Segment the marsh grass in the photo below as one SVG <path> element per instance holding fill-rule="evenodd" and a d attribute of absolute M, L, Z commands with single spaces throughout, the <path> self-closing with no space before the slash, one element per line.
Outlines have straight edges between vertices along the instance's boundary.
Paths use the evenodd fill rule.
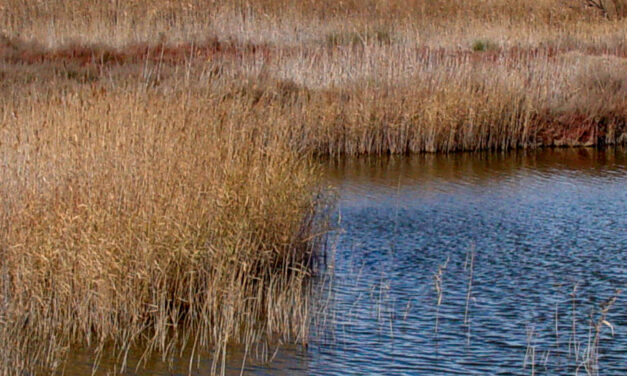
<path fill-rule="evenodd" d="M 375 2 L 314 5 L 275 0 L 249 2 L 238 5 L 194 1 L 181 5 L 143 1 L 131 5 L 119 2 L 89 6 L 60 1 L 28 6 L 6 1 L 1 53 L 9 75 L 15 66 L 41 64 L 43 70 L 54 67 L 80 83 L 108 79 L 118 82 L 128 66 L 142 65 L 151 85 L 160 85 L 167 75 L 179 75 L 193 67 L 207 72 L 204 77 L 193 76 L 208 85 L 239 88 L 239 95 L 250 97 L 250 106 L 267 106 L 267 122 L 291 122 L 290 144 L 296 151 L 321 155 L 370 154 L 525 148 L 544 146 L 586 146 L 627 142 L 626 120 L 627 72 L 627 38 L 625 20 L 607 19 L 578 6 L 566 7 L 560 1 L 546 0 L 534 3 L 499 0 L 470 4 L 455 2 Z"/>
<path fill-rule="evenodd" d="M 166 93 L 131 85 L 123 89 L 94 89 L 88 85 L 68 88 L 38 87 L 55 93 L 44 98 L 5 92 L 2 96 L 4 123 L 0 159 L 10 167 L 2 169 L 2 214 L 0 218 L 2 245 L 2 322 L 0 334 L 7 345 L 2 352 L 4 374 L 16 369 L 34 369 L 45 373 L 59 366 L 65 352 L 76 344 L 101 349 L 112 343 L 121 356 L 133 345 L 144 344 L 147 355 L 153 351 L 168 355 L 182 347 L 214 351 L 220 360 L 227 345 L 277 339 L 306 343 L 308 326 L 307 281 L 311 276 L 317 230 L 314 220 L 321 203 L 314 188 L 316 174 L 307 160 L 287 150 L 280 134 L 263 134 L 262 130 L 242 126 L 252 121 L 239 100 L 225 103 L 189 89 Z"/>
<path fill-rule="evenodd" d="M 3 375 L 31 371 L 44 374 L 59 367 L 71 346 L 95 347 L 97 355 L 111 347 L 124 365 L 124 354 L 135 344 L 166 358 L 182 348 L 214 351 L 216 362 L 223 357 L 229 344 L 249 344 L 274 338 L 305 343 L 310 316 L 308 282 L 313 271 L 310 261 L 320 246 L 317 216 L 326 203 L 318 187 L 313 157 L 351 155 L 610 144 L 626 142 L 627 44 L 625 21 L 550 0 L 531 2 L 496 0 L 477 2 L 386 1 L 304 2 L 261 0 L 247 2 L 167 1 L 1 1 L 0 9 L 0 340 L 7 345 L 0 352 Z M 473 37 L 479 35 L 500 47 L 473 52 Z"/>

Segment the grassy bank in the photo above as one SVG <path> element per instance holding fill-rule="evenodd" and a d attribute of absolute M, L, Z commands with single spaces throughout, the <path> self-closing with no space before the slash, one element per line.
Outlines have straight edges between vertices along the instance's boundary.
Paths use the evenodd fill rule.
<path fill-rule="evenodd" d="M 627 116 L 627 21 L 620 7 L 609 8 L 606 14 L 581 2 L 550 0 L 527 2 L 500 0 L 473 2 L 380 1 L 312 3 L 274 0 L 222 5 L 200 1 L 185 3 L 145 1 L 126 3 L 47 2 L 37 5 L 9 4 L 3 7 L 5 23 L 1 54 L 9 72 L 13 65 L 65 70 L 68 76 L 101 84 L 115 82 L 111 75 L 134 64 L 143 65 L 141 76 L 157 86 L 166 75 L 181 75 L 191 67 L 206 71 L 199 78 L 205 85 L 239 87 L 239 94 L 250 96 L 250 108 L 264 104 L 276 109 L 267 122 L 290 121 L 294 148 L 320 154 L 369 154 L 514 148 L 518 147 L 598 145 L 627 142 L 625 120 Z"/>
<path fill-rule="evenodd" d="M 72 346 L 116 347 L 119 352 L 138 344 L 168 356 L 181 346 L 224 353 L 227 345 L 278 336 L 291 341 L 306 342 L 309 260 L 316 247 L 314 217 L 320 208 L 312 159 L 317 155 L 376 154 L 627 143 L 627 21 L 616 7 L 604 13 L 575 2 L 492 0 L 477 2 L 380 1 L 312 2 L 277 0 L 217 3 L 204 1 L 59 1 L 25 2 L 2 0 L 0 4 L 0 211 L 1 293 L 0 340 L 8 344 L 0 353 L 3 374 L 22 369 L 47 370 L 62 365 L 63 355 Z"/>

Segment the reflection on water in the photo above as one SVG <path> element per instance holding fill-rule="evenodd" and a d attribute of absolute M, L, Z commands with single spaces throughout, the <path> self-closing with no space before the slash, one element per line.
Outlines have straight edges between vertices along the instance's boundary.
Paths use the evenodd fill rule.
<path fill-rule="evenodd" d="M 327 163 L 328 183 L 338 190 L 337 219 L 341 231 L 331 238 L 333 253 L 329 266 L 330 283 L 325 284 L 326 309 L 319 319 L 309 348 L 280 348 L 272 365 L 250 364 L 244 373 L 281 375 L 409 374 L 413 375 L 484 374 L 586 374 L 586 368 L 598 364 L 603 375 L 627 375 L 627 299 L 623 292 L 605 318 L 614 328 L 604 325 L 594 352 L 594 324 L 604 301 L 614 296 L 617 288 L 627 288 L 627 153 L 623 150 L 578 149 L 504 153 L 478 153 L 354 159 Z M 163 362 L 149 362 L 147 371 L 127 374 L 186 374 L 189 366 L 185 360 L 175 365 L 175 371 L 168 371 Z M 84 374 L 91 361 L 76 354 L 66 369 L 66 374 Z M 231 374 L 240 374 L 243 354 L 234 351 L 227 363 Z M 441 301 L 439 305 L 434 276 L 441 266 Z M 194 374 L 207 374 L 212 365 L 208 358 Z"/>
<path fill-rule="evenodd" d="M 344 232 L 338 238 L 331 309 L 335 314 L 334 346 L 320 345 L 309 365 L 317 374 L 336 373 L 357 369 L 376 374 L 531 374 L 531 370 L 553 374 L 574 374 L 577 366 L 584 364 L 591 312 L 627 283 L 627 158 L 624 151 L 599 151 L 585 149 L 491 154 L 423 155 L 407 158 L 349 160 L 329 167 L 330 180 L 340 191 L 339 211 Z M 627 306 L 621 295 L 606 319 L 616 329 L 613 338 L 606 326 L 599 343 L 599 363 L 604 375 L 625 375 L 627 360 Z M 434 276 L 445 262 L 441 278 L 442 300 L 438 308 Z"/>
<path fill-rule="evenodd" d="M 277 348 L 265 347 L 261 346 L 256 349 L 252 349 L 250 353 L 244 353 L 243 349 L 233 348 L 229 350 L 229 355 L 224 364 L 224 374 L 229 375 L 251 374 L 258 375 L 289 376 L 308 375 L 308 356 L 303 348 L 287 344 Z M 211 354 L 203 354 L 198 357 L 194 357 L 194 361 L 190 365 L 191 351 L 186 351 L 175 359 L 162 359 L 156 353 L 146 359 L 142 359 L 143 351 L 137 350 L 129 351 L 124 372 L 118 371 L 121 360 L 113 358 L 105 358 L 100 361 L 101 366 L 94 375 L 157 376 L 188 375 L 190 370 L 192 375 L 209 375 L 221 371 L 222 363 L 213 364 Z M 92 353 L 87 350 L 76 350 L 70 356 L 70 360 L 64 371 L 64 375 L 88 375 L 92 374 L 94 363 Z M 271 358 L 272 362 L 259 362 L 263 358 Z"/>

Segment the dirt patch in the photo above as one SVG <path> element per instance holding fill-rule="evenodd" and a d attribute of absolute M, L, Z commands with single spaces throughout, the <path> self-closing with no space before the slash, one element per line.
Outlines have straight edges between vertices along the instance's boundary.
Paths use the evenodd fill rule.
<path fill-rule="evenodd" d="M 560 114 L 551 114 L 549 110 L 536 116 L 532 121 L 537 143 L 543 146 L 582 146 L 605 145 L 621 144 L 627 141 L 627 131 L 626 118 L 625 114 L 607 114 L 601 117 L 591 117 L 590 115 L 579 112 L 566 113 Z"/>

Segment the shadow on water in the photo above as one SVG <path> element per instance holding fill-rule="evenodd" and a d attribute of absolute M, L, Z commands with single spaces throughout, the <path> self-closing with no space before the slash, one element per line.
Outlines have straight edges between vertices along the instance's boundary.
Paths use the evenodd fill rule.
<path fill-rule="evenodd" d="M 422 374 L 426 375 L 475 374 L 584 374 L 625 375 L 627 360 L 627 307 L 625 293 L 616 292 L 627 287 L 627 151 L 623 149 L 568 149 L 554 150 L 347 159 L 325 163 L 328 184 L 339 193 L 335 220 L 339 229 L 330 239 L 331 255 L 323 291 L 324 310 L 315 321 L 309 348 L 281 347 L 272 364 L 248 363 L 243 373 L 265 375 Z M 156 359 L 148 362 L 145 369 L 127 371 L 128 375 L 164 375 L 187 374 L 189 367 L 185 355 L 168 370 L 167 363 Z M 93 363 L 87 351 L 76 351 L 65 369 L 66 374 L 85 374 Z M 244 354 L 235 349 L 227 360 L 227 374 L 240 374 Z M 197 364 L 194 374 L 205 375 L 212 369 L 209 357 Z M 135 364 L 140 354 L 130 354 L 129 365 Z M 615 296 L 612 306 L 603 305 Z"/>
<path fill-rule="evenodd" d="M 229 376 L 244 374 L 288 376 L 289 375 L 307 375 L 307 357 L 302 346 L 284 345 L 280 347 L 261 347 L 246 355 L 241 348 L 233 348 L 229 350 L 229 354 L 224 365 L 224 374 Z M 119 372 L 120 359 L 103 357 L 100 361 L 101 366 L 93 374 L 97 376 L 113 375 L 138 376 L 204 375 L 209 375 L 216 372 L 212 360 L 212 354 L 203 354 L 194 357 L 194 361 L 190 365 L 191 351 L 185 351 L 178 357 L 171 359 L 163 359 L 156 354 L 150 356 L 146 359 L 142 359 L 143 352 L 139 349 L 128 352 L 127 365 L 123 372 Z M 69 362 L 64 371 L 66 375 L 88 375 L 92 374 L 94 362 L 92 352 L 87 349 L 74 351 Z M 258 360 L 264 358 L 271 358 L 272 362 L 263 362 Z M 216 366 L 221 367 L 222 363 Z"/>

